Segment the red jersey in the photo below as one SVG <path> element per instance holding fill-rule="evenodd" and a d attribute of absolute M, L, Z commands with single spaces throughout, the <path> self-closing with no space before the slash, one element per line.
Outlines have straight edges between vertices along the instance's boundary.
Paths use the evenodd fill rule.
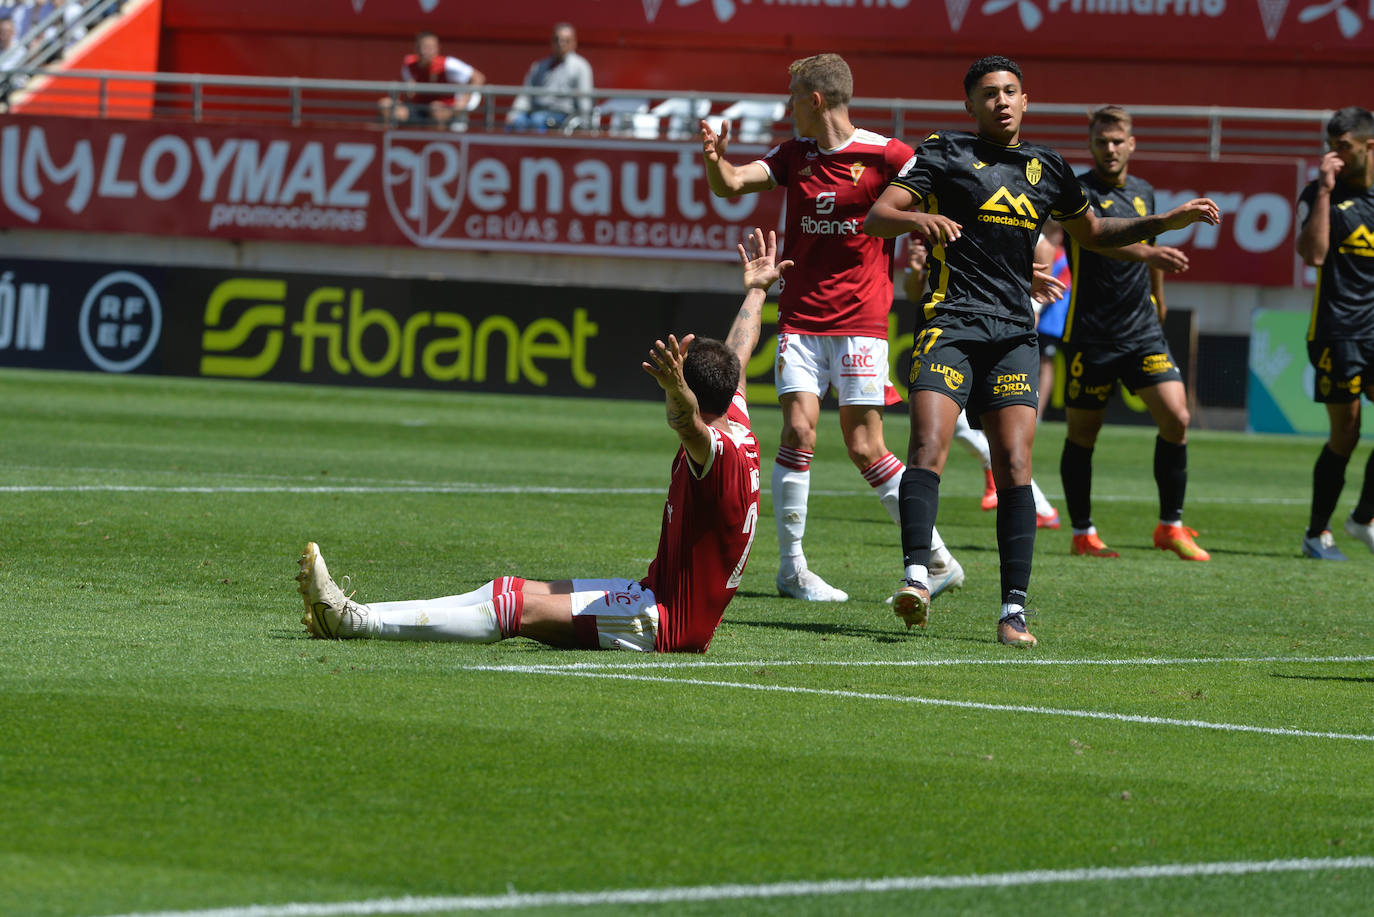
<path fill-rule="evenodd" d="M 704 468 L 697 470 L 682 447 L 674 460 L 668 497 L 663 514 L 658 553 L 641 584 L 653 591 L 660 613 L 655 649 L 660 652 L 680 651 L 705 652 L 741 579 L 755 535 L 760 497 L 760 448 L 750 428 L 745 396 L 737 392 L 726 415 L 731 429 L 727 434 L 711 426 L 712 457 Z"/>
<path fill-rule="evenodd" d="M 796 262 L 783 278 L 779 306 L 778 333 L 887 337 L 889 312 L 893 301 L 892 283 L 894 240 L 865 235 L 861 226 L 871 206 L 914 154 L 910 145 L 860 128 L 846 143 L 834 150 L 820 149 L 815 139 L 799 138 L 783 142 L 760 160 L 776 185 L 786 185 L 786 224 L 783 256 Z"/>
<path fill-rule="evenodd" d="M 419 54 L 411 53 L 404 57 L 401 72 L 403 81 L 419 83 L 464 85 L 469 84 L 475 71 L 472 66 L 457 58 L 443 55 L 438 55 L 431 59 L 427 66 L 420 63 Z M 448 97 L 426 93 L 423 97 L 424 101 L 443 101 L 449 104 L 456 104 L 456 95 Z"/>

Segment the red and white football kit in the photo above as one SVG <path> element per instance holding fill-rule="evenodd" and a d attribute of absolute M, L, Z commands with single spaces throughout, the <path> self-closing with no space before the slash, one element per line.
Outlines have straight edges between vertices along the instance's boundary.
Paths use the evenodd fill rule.
<path fill-rule="evenodd" d="M 740 582 L 754 538 L 759 510 L 760 482 L 759 446 L 750 428 L 745 394 L 737 392 L 726 415 L 731 424 L 729 433 L 710 427 L 711 457 L 705 466 L 698 469 L 682 447 L 674 460 L 667 502 L 663 514 L 658 553 L 641 584 L 654 593 L 660 614 L 654 649 L 661 651 L 705 652 Z"/>
<path fill-rule="evenodd" d="M 783 255 L 796 263 L 785 276 L 779 302 L 778 333 L 887 337 L 892 295 L 894 241 L 863 234 L 862 224 L 872 204 L 915 153 L 906 143 L 859 128 L 842 146 L 832 150 L 821 149 L 814 138 L 795 138 L 778 145 L 760 160 L 774 184 L 786 186 L 786 224 Z"/>
<path fill-rule="evenodd" d="M 438 55 L 431 59 L 428 65 L 422 65 L 418 54 L 412 53 L 404 57 L 401 70 L 402 80 L 419 84 L 444 84 L 465 85 L 471 82 L 475 68 L 463 61 L 452 56 Z M 420 96 L 421 101 L 439 101 L 453 106 L 457 101 L 457 94 L 446 97 L 435 94 L 425 93 Z"/>

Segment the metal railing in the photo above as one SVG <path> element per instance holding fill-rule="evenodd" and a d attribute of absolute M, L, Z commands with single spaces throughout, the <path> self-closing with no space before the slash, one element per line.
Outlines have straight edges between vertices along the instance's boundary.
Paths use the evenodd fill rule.
<path fill-rule="evenodd" d="M 377 104 L 381 98 L 400 99 L 416 88 L 406 83 L 296 78 L 30 69 L 33 90 L 13 104 L 16 112 L 89 118 L 146 117 L 204 123 L 254 123 L 320 127 L 386 127 Z M 1134 133 L 1155 153 L 1174 153 L 1214 160 L 1238 156 L 1291 157 L 1321 155 L 1325 145 L 1324 127 L 1331 111 L 1127 104 L 1135 123 Z M 565 93 L 565 97 L 593 99 L 591 118 L 575 118 L 561 129 L 568 134 L 680 140 L 695 137 L 697 114 L 704 110 L 715 121 L 727 112 L 747 110 L 748 117 L 736 121 L 736 136 L 742 140 L 772 144 L 793 134 L 779 95 L 625 90 L 600 90 L 590 93 Z M 967 129 L 972 125 L 960 101 L 858 98 L 850 104 L 854 124 L 917 143 L 933 129 Z M 1027 115 L 1026 139 L 1054 147 L 1081 147 L 1085 144 L 1088 113 L 1102 103 L 1036 103 Z M 526 90 L 521 86 L 483 85 L 471 93 L 470 110 L 456 113 L 448 127 L 457 130 L 503 132 L 513 99 Z M 447 86 L 435 91 L 449 96 L 471 88 Z"/>

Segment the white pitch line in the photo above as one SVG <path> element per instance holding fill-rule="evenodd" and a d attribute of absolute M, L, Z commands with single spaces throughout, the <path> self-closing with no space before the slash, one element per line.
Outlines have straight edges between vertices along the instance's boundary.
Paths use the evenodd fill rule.
<path fill-rule="evenodd" d="M 228 485 L 222 486 L 200 485 L 124 485 L 104 484 L 94 485 L 75 484 L 71 485 L 0 485 L 0 493 L 99 493 L 240 494 L 441 494 L 620 495 L 663 494 L 663 487 L 626 488 L 588 488 L 516 485 L 457 484 L 441 485 Z"/>
<path fill-rule="evenodd" d="M 664 493 L 662 486 L 630 487 L 581 487 L 453 482 L 447 483 L 401 482 L 397 483 L 244 485 L 150 485 L 92 484 L 20 484 L 0 485 L 0 493 L 97 493 L 101 492 L 227 494 L 387 494 L 404 493 L 427 494 L 631 495 L 660 495 Z M 1190 497 L 1190 504 L 1308 506 L 1308 498 L 1262 497 L 1209 498 Z M 1154 495 L 1093 494 L 1093 499 L 1102 502 L 1139 503 L 1157 500 Z M 852 490 L 812 490 L 810 495 L 824 497 L 868 497 L 865 493 Z"/>
<path fill-rule="evenodd" d="M 559 669 L 540 669 L 530 666 L 523 673 L 587 678 L 739 689 L 753 691 L 893 702 L 953 708 L 1102 720 L 1126 723 L 1171 726 L 1290 737 L 1319 738 L 1355 741 L 1374 742 L 1374 735 L 1305 730 L 1109 712 L 981 702 L 782 685 L 770 685 L 622 673 Z M 520 671 L 507 667 L 507 671 Z"/>
<path fill-rule="evenodd" d="M 116 917 L 370 917 L 374 915 L 418 915 L 445 912 L 522 910 L 552 907 L 579 907 L 732 901 L 973 889 L 996 889 L 1037 885 L 1315 872 L 1374 869 L 1374 857 L 1363 857 L 1286 859 L 1045 870 L 952 876 L 921 876 L 860 879 L 631 889 L 584 892 L 507 893 L 503 895 L 387 898 L 367 901 L 242 906 L 202 910 L 127 913 Z"/>
<path fill-rule="evenodd" d="M 586 670 L 641 671 L 648 670 L 780 667 L 929 667 L 952 666 L 1170 666 L 1224 664 L 1309 664 L 1374 662 L 1374 655 L 1359 655 L 1308 657 L 1271 656 L 1263 657 L 1188 657 L 1172 658 L 1150 657 L 1111 659 L 1048 659 L 1021 655 L 996 658 L 958 658 L 903 660 L 760 660 L 739 661 L 669 660 L 638 663 L 590 662 L 460 666 L 460 670 L 489 671 L 547 672 Z"/>

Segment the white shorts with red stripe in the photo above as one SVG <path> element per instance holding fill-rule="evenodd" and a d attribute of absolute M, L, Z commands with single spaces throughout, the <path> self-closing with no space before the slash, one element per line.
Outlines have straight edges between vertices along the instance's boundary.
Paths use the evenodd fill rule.
<path fill-rule="evenodd" d="M 890 388 L 887 339 L 863 336 L 837 336 L 786 333 L 778 335 L 778 352 L 775 367 L 775 382 L 778 395 L 807 391 L 822 399 L 833 385 L 841 405 L 868 405 L 881 406 L 888 402 L 886 391 Z"/>
<path fill-rule="evenodd" d="M 572 579 L 571 605 L 574 629 L 582 646 L 589 649 L 613 649 L 654 652 L 660 612 L 653 592 L 635 580 L 613 579 Z"/>

